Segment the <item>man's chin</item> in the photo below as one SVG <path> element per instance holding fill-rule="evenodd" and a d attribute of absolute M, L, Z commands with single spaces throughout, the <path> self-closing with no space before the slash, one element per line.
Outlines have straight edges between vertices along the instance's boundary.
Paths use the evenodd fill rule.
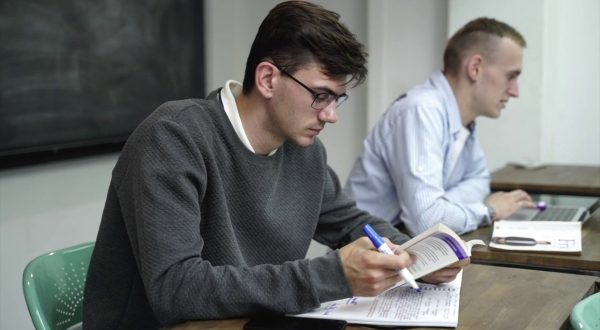
<path fill-rule="evenodd" d="M 292 140 L 293 144 L 294 144 L 300 147 L 306 148 L 311 146 L 314 144 L 316 137 L 317 136 L 313 137 L 304 137 L 297 139 Z"/>
<path fill-rule="evenodd" d="M 492 111 L 486 116 L 489 118 L 495 119 L 500 117 L 504 109 L 504 107 L 500 108 L 494 110 L 496 111 Z"/>

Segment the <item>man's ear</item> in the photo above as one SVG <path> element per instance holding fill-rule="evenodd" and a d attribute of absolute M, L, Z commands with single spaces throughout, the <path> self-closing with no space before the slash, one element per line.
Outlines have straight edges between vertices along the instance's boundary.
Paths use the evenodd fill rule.
<path fill-rule="evenodd" d="M 278 76 L 276 74 L 278 70 L 276 69 L 274 65 L 268 62 L 264 61 L 259 63 L 255 71 L 255 84 L 258 91 L 264 98 L 270 99 L 273 95 L 274 86 L 276 82 Z"/>
<path fill-rule="evenodd" d="M 481 54 L 476 53 L 472 55 L 467 59 L 466 68 L 466 72 L 467 76 L 471 82 L 475 82 L 478 81 L 481 75 L 482 71 L 483 62 L 484 60 Z"/>

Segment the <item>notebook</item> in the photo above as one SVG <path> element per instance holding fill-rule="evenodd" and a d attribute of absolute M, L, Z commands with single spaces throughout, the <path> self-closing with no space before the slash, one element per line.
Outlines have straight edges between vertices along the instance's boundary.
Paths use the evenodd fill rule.
<path fill-rule="evenodd" d="M 524 208 L 511 215 L 504 220 L 539 221 L 578 221 L 585 222 L 590 216 L 600 205 L 600 198 L 596 197 L 578 196 L 554 195 L 531 195 L 535 202 L 545 202 L 547 206 L 544 208 Z"/>

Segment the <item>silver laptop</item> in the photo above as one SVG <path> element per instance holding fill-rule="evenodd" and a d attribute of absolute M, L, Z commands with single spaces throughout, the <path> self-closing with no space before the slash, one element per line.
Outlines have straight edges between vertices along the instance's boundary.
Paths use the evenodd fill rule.
<path fill-rule="evenodd" d="M 586 221 L 590 216 L 600 205 L 600 198 L 596 197 L 573 196 L 557 195 L 531 195 L 536 202 L 542 202 L 546 204 L 546 207 L 534 208 L 523 208 L 507 218 L 506 220 L 544 221 Z"/>

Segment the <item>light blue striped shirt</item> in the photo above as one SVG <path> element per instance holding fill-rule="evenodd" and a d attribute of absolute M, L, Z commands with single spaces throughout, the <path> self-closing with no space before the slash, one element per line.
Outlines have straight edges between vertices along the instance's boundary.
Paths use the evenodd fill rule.
<path fill-rule="evenodd" d="M 490 192 L 490 177 L 483 151 L 474 134 L 474 122 L 467 131 L 462 124 L 456 99 L 447 80 L 441 72 L 436 72 L 423 84 L 415 87 L 394 102 L 365 139 L 362 154 L 354 165 L 345 187 L 345 192 L 355 199 L 359 207 L 396 225 L 402 222 L 410 235 L 414 236 L 439 223 L 443 223 L 459 233 L 475 230 L 478 226 L 491 223 L 483 200 Z M 465 131 L 468 135 L 465 141 Z"/>

